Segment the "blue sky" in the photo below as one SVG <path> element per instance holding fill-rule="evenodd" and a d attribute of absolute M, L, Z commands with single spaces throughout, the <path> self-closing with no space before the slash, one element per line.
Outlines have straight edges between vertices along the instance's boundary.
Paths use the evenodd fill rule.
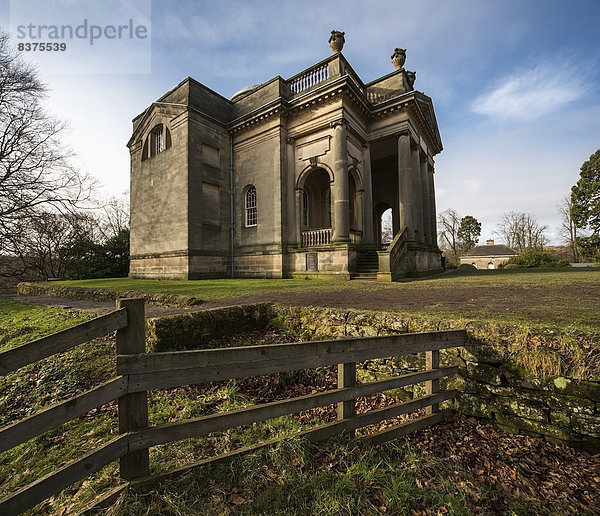
<path fill-rule="evenodd" d="M 481 241 L 491 237 L 502 212 L 527 211 L 548 227 L 555 244 L 559 219 L 556 206 L 577 180 L 580 165 L 600 147 L 600 41 L 597 28 L 600 17 L 600 0 L 514 0 L 326 1 L 165 1 L 135 0 L 128 2 L 81 0 L 43 1 L 17 0 L 0 0 L 0 25 L 7 31 L 11 23 L 33 13 L 43 20 L 70 20 L 84 17 L 100 25 L 131 16 L 148 27 L 148 37 L 142 41 L 100 42 L 75 45 L 61 55 L 29 52 L 27 58 L 38 62 L 40 74 L 50 89 L 48 109 L 71 123 L 67 142 L 78 155 L 78 164 L 99 178 L 104 185 L 103 195 L 119 194 L 129 187 L 129 156 L 125 145 L 131 133 L 131 119 L 170 88 L 189 75 L 227 97 L 246 85 L 263 82 L 277 75 L 287 78 L 330 55 L 327 42 L 331 29 L 346 31 L 346 42 L 343 52 L 365 83 L 394 70 L 389 59 L 395 47 L 407 48 L 406 68 L 417 71 L 416 88 L 433 98 L 445 151 L 436 157 L 437 212 L 452 207 L 462 215 L 472 215 L 483 223 Z"/>

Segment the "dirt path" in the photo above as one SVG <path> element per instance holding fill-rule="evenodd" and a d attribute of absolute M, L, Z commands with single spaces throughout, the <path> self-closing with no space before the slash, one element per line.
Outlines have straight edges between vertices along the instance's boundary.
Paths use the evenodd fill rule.
<path fill-rule="evenodd" d="M 454 316 L 468 319 L 473 318 L 489 317 L 495 320 L 525 321 L 530 324 L 575 324 L 596 327 L 600 324 L 600 314 L 597 308 L 600 304 L 600 276 L 585 277 L 585 281 L 555 282 L 550 274 L 538 277 L 537 283 L 531 281 L 520 284 L 498 281 L 491 284 L 485 281 L 464 283 L 448 281 L 431 282 L 424 285 L 419 283 L 399 284 L 383 284 L 377 288 L 365 282 L 353 281 L 338 288 L 268 292 L 264 292 L 205 302 L 199 305 L 187 307 L 165 307 L 146 304 L 147 317 L 156 317 L 193 312 L 234 305 L 273 302 L 285 305 L 308 306 L 318 306 L 334 308 L 412 313 L 426 313 L 433 316 Z M 70 307 L 76 309 L 106 312 L 113 310 L 115 306 L 114 302 L 101 302 L 53 297 L 12 295 L 7 297 L 26 303 Z"/>

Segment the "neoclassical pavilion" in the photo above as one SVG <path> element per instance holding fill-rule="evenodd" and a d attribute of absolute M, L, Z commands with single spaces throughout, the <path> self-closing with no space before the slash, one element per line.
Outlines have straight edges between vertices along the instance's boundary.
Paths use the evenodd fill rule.
<path fill-rule="evenodd" d="M 395 71 L 365 84 L 341 53 L 345 34 L 333 30 L 329 43 L 334 54 L 289 79 L 277 78 L 245 88 L 228 100 L 189 77 L 159 99 L 133 120 L 133 133 L 128 143 L 131 157 L 131 278 L 282 277 L 329 277 L 389 280 L 441 271 L 441 255 L 437 245 L 433 157 L 443 149 L 431 98 L 413 88 L 416 74 L 404 69 L 405 49 L 395 49 L 392 59 Z M 382 216 L 391 212 L 392 240 L 382 237 Z"/>

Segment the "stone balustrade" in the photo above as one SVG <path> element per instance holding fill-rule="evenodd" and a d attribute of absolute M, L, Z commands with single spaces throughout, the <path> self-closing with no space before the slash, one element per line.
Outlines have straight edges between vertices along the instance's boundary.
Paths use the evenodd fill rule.
<path fill-rule="evenodd" d="M 323 245 L 327 245 L 331 243 L 331 228 L 321 228 L 323 229 L 318 229 L 303 231 L 301 235 L 301 239 L 302 247 L 306 247 Z"/>
<path fill-rule="evenodd" d="M 290 79 L 290 90 L 293 94 L 297 94 L 325 81 L 330 78 L 329 63 L 325 63 L 316 66 Z"/>

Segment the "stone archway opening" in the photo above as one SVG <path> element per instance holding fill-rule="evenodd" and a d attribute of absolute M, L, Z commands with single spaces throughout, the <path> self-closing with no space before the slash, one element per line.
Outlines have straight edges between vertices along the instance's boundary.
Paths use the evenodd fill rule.
<path fill-rule="evenodd" d="M 310 171 L 305 178 L 300 193 L 299 216 L 301 236 L 301 243 L 302 247 L 307 247 L 325 245 L 331 244 L 331 227 L 332 223 L 331 210 L 331 192 L 330 183 L 331 179 L 329 174 L 324 168 L 317 168 Z"/>
<path fill-rule="evenodd" d="M 375 207 L 376 235 L 376 243 L 378 249 L 385 249 L 394 238 L 393 215 L 393 208 L 386 203 L 381 203 Z"/>
<path fill-rule="evenodd" d="M 302 198 L 302 229 L 320 229 L 331 228 L 331 200 L 330 181 L 329 174 L 321 167 L 310 172 L 304 183 Z"/>

